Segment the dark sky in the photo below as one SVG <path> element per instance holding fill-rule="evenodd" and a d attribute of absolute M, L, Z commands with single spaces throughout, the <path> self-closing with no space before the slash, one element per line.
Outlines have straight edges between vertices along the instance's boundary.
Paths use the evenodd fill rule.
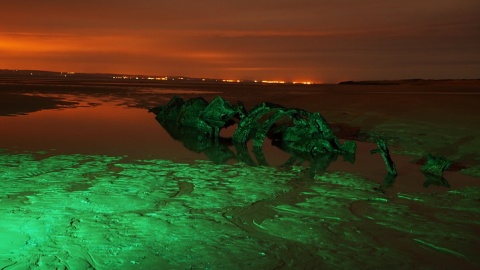
<path fill-rule="evenodd" d="M 230 0 L 226 1 L 200 0 L 129 0 L 106 1 L 100 0 L 67 1 L 63 0 L 0 0 L 0 68 L 15 69 L 36 69 L 83 72 L 107 72 L 155 75 L 178 75 L 215 78 L 331 82 L 350 80 L 421 78 L 443 79 L 450 78 L 480 78 L 480 0 L 362 0 L 296 0 Z"/>

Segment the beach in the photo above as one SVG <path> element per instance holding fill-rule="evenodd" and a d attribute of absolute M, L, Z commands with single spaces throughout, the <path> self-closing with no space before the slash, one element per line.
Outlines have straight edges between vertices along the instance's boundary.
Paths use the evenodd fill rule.
<path fill-rule="evenodd" d="M 306 269 L 385 268 L 406 269 L 474 269 L 480 267 L 480 254 L 476 249 L 480 241 L 480 119 L 480 80 L 423 80 L 350 82 L 342 84 L 306 85 L 209 82 L 153 82 L 146 80 L 102 80 L 16 77 L 0 79 L 0 178 L 2 182 L 0 233 L 5 240 L 0 245 L 0 269 L 11 269 Z M 203 96 L 208 102 L 219 96 L 235 105 L 240 100 L 248 111 L 262 101 L 320 113 L 341 140 L 357 141 L 355 163 L 339 158 L 331 161 L 326 170 L 312 170 L 308 160 L 283 166 L 290 155 L 275 147 L 264 144 L 265 164 L 247 164 L 239 159 L 235 147 L 189 150 L 183 142 L 172 138 L 147 109 L 166 104 L 174 95 L 186 99 Z M 453 163 L 440 178 L 430 179 L 419 171 L 428 154 L 444 157 Z M 379 139 L 386 140 L 399 174 L 394 180 L 386 178 L 387 170 L 380 155 L 370 154 Z M 230 129 L 222 132 L 222 136 L 232 136 Z"/>

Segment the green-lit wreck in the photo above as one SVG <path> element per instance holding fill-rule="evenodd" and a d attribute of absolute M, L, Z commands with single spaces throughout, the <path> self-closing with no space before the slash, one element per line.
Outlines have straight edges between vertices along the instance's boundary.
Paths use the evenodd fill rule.
<path fill-rule="evenodd" d="M 354 141 L 348 141 L 341 144 L 323 117 L 318 113 L 313 113 L 300 109 L 290 109 L 277 104 L 267 103 L 262 103 L 247 111 L 241 102 L 234 106 L 220 97 L 216 97 L 210 103 L 201 97 L 190 99 L 186 101 L 178 97 L 174 97 L 165 105 L 150 109 L 156 116 L 157 121 L 169 132 L 172 137 L 183 142 L 186 147 L 192 150 L 201 151 L 215 145 L 233 143 L 237 150 L 238 158 L 242 159 L 240 153 L 245 153 L 247 141 L 253 140 L 254 153 L 259 153 L 266 137 L 270 138 L 273 144 L 286 152 L 307 155 L 313 158 L 320 155 L 341 155 L 350 160 L 354 159 L 356 145 Z M 220 130 L 235 124 L 238 125 L 231 138 L 220 138 Z"/>
<path fill-rule="evenodd" d="M 255 106 L 248 112 L 240 101 L 235 106 L 217 95 L 210 103 L 201 97 L 185 100 L 175 95 L 166 105 L 157 106 L 148 110 L 156 115 L 156 119 L 174 139 L 181 141 L 185 147 L 192 151 L 205 153 L 213 162 L 222 163 L 229 159 L 233 158 L 251 165 L 267 165 L 267 161 L 263 155 L 262 147 L 266 138 L 270 139 L 273 145 L 292 155 L 285 165 L 293 164 L 297 160 L 309 160 L 311 169 L 315 172 L 325 170 L 329 164 L 340 156 L 353 163 L 355 160 L 356 142 L 347 140 L 341 143 L 324 118 L 317 112 L 312 113 L 302 109 L 287 108 L 281 105 L 265 102 Z M 371 151 L 372 154 L 377 153 L 381 154 L 387 169 L 387 178 L 391 183 L 398 173 L 391 157 L 385 140 L 377 140 L 378 148 Z M 438 178 L 442 178 L 442 172 L 451 164 L 439 159 L 445 165 L 439 167 L 435 158 L 431 158 L 422 168 L 422 172 L 429 174 Z M 233 125 L 237 125 L 232 137 L 226 138 L 220 136 L 220 130 Z M 251 157 L 247 149 L 247 144 L 250 140 L 252 142 L 256 163 Z M 228 146 L 235 145 L 235 154 Z"/>

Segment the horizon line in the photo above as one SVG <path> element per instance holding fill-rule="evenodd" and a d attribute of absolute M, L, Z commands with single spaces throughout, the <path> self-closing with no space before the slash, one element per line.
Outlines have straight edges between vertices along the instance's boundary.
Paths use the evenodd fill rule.
<path fill-rule="evenodd" d="M 111 79 L 121 79 L 144 80 L 161 80 L 165 81 L 170 79 L 167 78 L 173 78 L 170 80 L 186 80 L 211 81 L 229 83 L 253 83 L 276 84 L 301 84 L 305 85 L 332 84 L 346 84 L 369 83 L 394 82 L 429 81 L 457 81 L 476 80 L 480 80 L 480 78 L 452 78 L 442 79 L 420 78 L 409 78 L 387 79 L 376 79 L 354 80 L 344 80 L 336 82 L 319 82 L 300 80 L 296 81 L 280 80 L 247 79 L 241 79 L 201 77 L 196 77 L 180 75 L 160 75 L 142 74 L 124 73 L 106 72 L 60 71 L 36 69 L 18 69 L 0 68 L 0 71 L 19 72 L 17 71 L 25 72 L 58 73 L 64 77 L 81 74 L 84 75 L 97 75 L 112 76 Z"/>

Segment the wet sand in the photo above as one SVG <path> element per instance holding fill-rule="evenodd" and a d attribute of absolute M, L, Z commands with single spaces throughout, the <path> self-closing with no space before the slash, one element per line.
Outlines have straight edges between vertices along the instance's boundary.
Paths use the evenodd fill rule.
<path fill-rule="evenodd" d="M 0 82 L 0 118 L 1 138 L 0 175 L 4 192 L 0 198 L 3 220 L 0 229 L 3 241 L 0 245 L 0 269 L 113 269 L 339 269 L 350 268 L 439 269 L 474 269 L 480 267 L 479 254 L 476 248 L 480 242 L 480 176 L 480 124 L 478 120 L 480 93 L 478 81 L 405 82 L 393 84 L 299 85 L 166 84 L 108 81 L 4 80 Z M 174 94 L 186 98 L 202 96 L 209 100 L 219 95 L 234 103 L 241 99 L 248 109 L 263 101 L 320 112 L 332 126 L 339 138 L 360 140 L 356 163 L 352 164 L 337 159 L 325 172 L 311 172 L 305 163 L 287 167 L 277 167 L 289 157 L 275 148 L 265 148 L 266 159 L 272 166 L 248 166 L 233 159 L 222 165 L 209 161 L 205 153 L 195 153 L 185 150 L 181 142 L 173 141 L 146 109 L 167 102 Z M 435 182 L 424 188 L 428 180 L 418 171 L 427 152 L 445 156 L 456 164 L 443 175 L 450 184 L 450 189 Z M 377 138 L 387 138 L 400 175 L 390 187 L 384 180 L 386 170 L 379 156 L 368 154 Z"/>

